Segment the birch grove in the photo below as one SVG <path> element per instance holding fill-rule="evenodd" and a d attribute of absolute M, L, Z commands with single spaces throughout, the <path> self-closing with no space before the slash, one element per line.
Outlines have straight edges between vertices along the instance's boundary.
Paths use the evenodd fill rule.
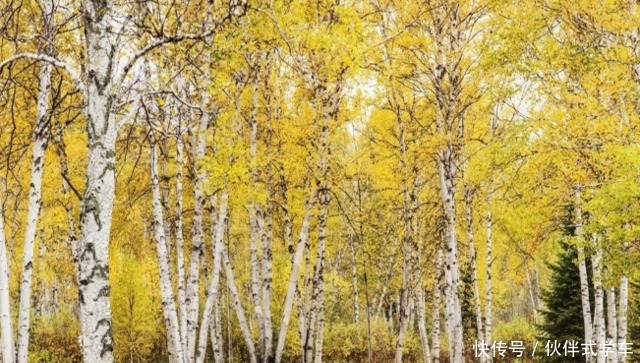
<path fill-rule="evenodd" d="M 638 152 L 639 51 L 638 4 L 633 1 L 494 1 L 490 0 L 372 1 L 213 1 L 5 0 L 0 11 L 0 362 L 168 362 L 172 363 L 485 362 L 517 359 L 513 344 L 521 343 L 526 355 L 545 362 L 555 341 L 560 344 L 558 359 L 594 363 L 633 361 L 638 341 L 638 255 L 640 192 Z M 581 354 L 565 358 L 571 342 Z"/>

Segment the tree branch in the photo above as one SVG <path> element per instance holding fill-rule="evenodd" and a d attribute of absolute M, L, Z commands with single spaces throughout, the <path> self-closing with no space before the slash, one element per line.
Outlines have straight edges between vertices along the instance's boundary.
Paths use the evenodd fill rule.
<path fill-rule="evenodd" d="M 3 61 L 0 65 L 0 73 L 10 64 L 18 60 L 23 59 L 30 59 L 43 62 L 47 62 L 51 64 L 56 67 L 63 69 L 69 74 L 72 80 L 80 90 L 84 93 L 85 89 L 85 86 L 81 78 L 79 73 L 69 64 L 58 59 L 44 54 L 28 53 L 21 53 L 13 56 Z"/>
<path fill-rule="evenodd" d="M 196 34 L 180 34 L 172 36 L 164 36 L 160 38 L 157 38 L 146 45 L 136 52 L 122 69 L 122 72 L 115 79 L 117 84 L 122 84 L 129 71 L 135 66 L 136 62 L 150 52 L 165 45 L 190 40 L 201 41 L 211 36 L 225 23 L 230 20 L 235 16 L 241 16 L 245 14 L 247 7 L 243 1 L 232 0 L 227 12 L 224 16 L 214 23 L 209 30 Z"/>

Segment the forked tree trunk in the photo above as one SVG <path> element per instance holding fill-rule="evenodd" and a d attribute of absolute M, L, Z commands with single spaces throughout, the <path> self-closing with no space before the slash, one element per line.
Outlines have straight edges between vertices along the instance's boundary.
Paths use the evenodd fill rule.
<path fill-rule="evenodd" d="M 229 290 L 230 295 L 232 300 L 232 304 L 237 317 L 240 328 L 248 350 L 249 359 L 250 363 L 258 363 L 255 346 L 247 320 L 245 312 L 241 302 L 234 276 L 226 248 L 227 247 L 223 246 L 222 255 L 222 261 Z"/>
<path fill-rule="evenodd" d="M 294 254 L 287 292 L 284 303 L 282 319 L 276 350 L 275 361 L 277 363 L 281 362 L 283 350 L 289 323 L 291 318 L 292 307 L 297 289 L 298 275 L 302 260 L 305 247 L 307 243 L 312 212 L 312 209 L 315 204 L 316 196 L 317 191 L 312 189 L 305 203 L 303 219 L 298 241 Z"/>
<path fill-rule="evenodd" d="M 169 346 L 170 361 L 180 363 L 185 362 L 182 342 L 179 330 L 179 325 L 172 284 L 171 269 L 169 258 L 169 252 L 167 248 L 165 227 L 161 197 L 162 199 L 159 183 L 156 146 L 152 143 L 151 148 L 151 166 L 153 209 L 154 218 L 153 223 L 155 233 L 161 289 L 161 296 L 165 326 L 167 330 L 167 338 Z"/>
<path fill-rule="evenodd" d="M 194 211 L 192 237 L 189 272 L 187 281 L 186 290 L 187 320 L 187 332 L 186 336 L 187 344 L 187 351 L 185 355 L 188 362 L 195 362 L 198 323 L 200 294 L 199 290 L 200 272 L 200 258 L 203 254 L 204 242 L 203 220 L 204 204 L 204 195 L 202 190 L 206 175 L 205 171 L 197 171 L 194 189 Z M 196 164 L 205 156 L 206 135 L 209 121 L 209 113 L 203 113 L 197 131 L 195 157 Z"/>
<path fill-rule="evenodd" d="M 214 246 L 213 263 L 212 274 L 207 287 L 207 297 L 200 326 L 200 330 L 196 355 L 196 363 L 203 363 L 205 359 L 208 339 L 207 335 L 210 329 L 211 319 L 214 314 L 214 308 L 219 298 L 219 287 L 222 259 L 222 254 L 224 247 L 224 233 L 226 224 L 227 214 L 228 194 L 224 191 L 218 202 L 219 209 L 218 218 L 215 228 L 215 235 L 213 236 Z M 212 335 L 217 339 L 217 334 Z M 217 346 L 218 352 L 220 352 L 219 346 Z M 221 359 L 219 354 L 217 360 Z"/>
<path fill-rule="evenodd" d="M 323 325 L 323 313 L 321 313 L 323 301 L 324 289 L 324 259 L 326 240 L 326 236 L 325 232 L 328 215 L 328 205 L 330 196 L 326 187 L 319 193 L 320 208 L 318 226 L 318 238 L 317 251 L 312 282 L 311 280 L 312 292 L 311 298 L 308 301 L 311 307 L 305 336 L 303 353 L 305 357 L 304 363 L 312 363 L 314 358 L 314 344 L 317 335 L 323 332 L 319 330 Z M 321 350 L 320 355 L 315 357 L 321 359 Z"/>

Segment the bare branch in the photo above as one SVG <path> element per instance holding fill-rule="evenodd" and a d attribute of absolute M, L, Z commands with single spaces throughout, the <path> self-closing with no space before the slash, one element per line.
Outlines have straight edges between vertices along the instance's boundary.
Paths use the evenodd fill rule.
<path fill-rule="evenodd" d="M 201 33 L 193 34 L 180 34 L 172 36 L 165 36 L 155 39 L 145 46 L 136 52 L 122 69 L 122 72 L 115 79 L 117 80 L 116 84 L 121 84 L 124 80 L 128 73 L 134 66 L 136 62 L 150 52 L 165 45 L 191 40 L 196 41 L 202 41 L 211 36 L 224 24 L 229 21 L 235 16 L 241 16 L 245 14 L 247 9 L 246 4 L 240 1 L 232 0 L 232 2 L 229 6 L 227 13 L 212 25 L 211 28 Z"/>
<path fill-rule="evenodd" d="M 21 53 L 13 56 L 3 61 L 0 65 L 0 73 L 10 64 L 18 60 L 23 59 L 30 59 L 43 62 L 48 62 L 54 66 L 65 70 L 70 76 L 72 80 L 80 90 L 84 93 L 85 89 L 85 85 L 76 69 L 67 63 L 60 60 L 56 58 L 43 54 L 29 53 Z"/>

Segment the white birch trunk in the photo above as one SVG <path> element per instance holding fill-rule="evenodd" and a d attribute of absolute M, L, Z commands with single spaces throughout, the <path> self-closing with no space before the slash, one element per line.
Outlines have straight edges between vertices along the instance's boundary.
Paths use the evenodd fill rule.
<path fill-rule="evenodd" d="M 606 292 L 607 314 L 607 341 L 614 346 L 613 347 L 612 352 L 607 353 L 606 361 L 610 363 L 615 363 L 618 361 L 617 352 L 617 334 L 618 330 L 617 325 L 616 300 L 615 287 L 609 287 Z"/>
<path fill-rule="evenodd" d="M 203 363 L 205 359 L 207 344 L 207 335 L 210 328 L 211 318 L 213 314 L 214 307 L 219 297 L 219 282 L 220 278 L 222 253 L 224 246 L 224 233 L 226 224 L 227 214 L 228 194 L 224 192 L 219 201 L 218 219 L 216 223 L 216 228 L 214 238 L 214 250 L 212 275 L 207 288 L 207 297 L 200 327 L 200 331 L 196 356 L 196 363 Z M 217 334 L 213 336 L 217 339 Z M 221 359 L 218 355 L 217 359 Z"/>
<path fill-rule="evenodd" d="M 445 319 L 450 341 L 450 349 L 451 353 L 450 358 L 452 363 L 461 363 L 463 360 L 463 341 L 462 330 L 461 309 L 458 290 L 459 290 L 459 272 L 457 256 L 456 216 L 454 196 L 453 169 L 453 156 L 451 150 L 447 149 L 439 153 L 438 162 L 438 169 L 440 185 L 440 192 L 445 212 L 446 222 L 445 240 L 446 244 L 445 265 Z"/>
<path fill-rule="evenodd" d="M 156 243 L 160 278 L 161 298 L 166 329 L 170 355 L 169 361 L 181 363 L 185 362 L 182 342 L 179 330 L 179 325 L 172 283 L 171 271 L 166 240 L 166 232 L 164 229 L 164 219 L 158 173 L 156 145 L 152 143 L 151 148 L 151 169 L 154 221 L 153 221 Z"/>
<path fill-rule="evenodd" d="M 263 232 L 262 237 L 262 307 L 264 315 L 264 363 L 273 363 L 273 331 L 271 309 L 272 281 L 273 260 L 272 255 L 273 225 L 272 209 L 269 198 L 265 210 L 265 214 L 263 221 L 265 225 L 261 228 Z M 269 183 L 269 177 L 267 177 L 267 191 L 268 199 L 271 195 L 271 191 Z M 269 174 L 269 169 L 266 173 Z"/>
<path fill-rule="evenodd" d="M 185 354 L 187 362 L 195 362 L 197 332 L 198 327 L 199 305 L 200 258 L 203 253 L 203 247 L 204 243 L 203 234 L 203 219 L 204 197 L 202 189 L 206 174 L 204 171 L 198 171 L 196 177 L 194 188 L 194 211 L 192 237 L 189 272 L 186 289 L 187 320 L 186 329 L 187 351 Z M 195 162 L 197 163 L 204 157 L 206 141 L 206 131 L 208 127 L 209 119 L 209 113 L 202 114 L 198 128 L 195 155 Z"/>
<path fill-rule="evenodd" d="M 225 361 L 223 341 L 222 328 L 223 328 L 222 321 L 222 312 L 221 295 L 220 293 L 216 300 L 214 307 L 214 321 L 212 325 L 213 329 L 211 330 L 212 338 L 212 346 L 214 357 L 214 361 L 217 362 L 224 363 Z M 230 358 L 232 357 L 230 354 Z"/>
<path fill-rule="evenodd" d="M 399 320 L 396 346 L 395 363 L 402 363 L 404 343 L 406 331 L 409 323 L 410 308 L 409 303 L 411 293 L 409 288 L 412 284 L 411 277 L 413 266 L 414 245 L 413 216 L 411 199 L 413 194 L 409 189 L 409 176 L 405 127 L 404 123 L 401 116 L 399 106 L 397 106 L 396 115 L 399 131 L 400 153 L 400 159 L 402 175 L 403 213 L 402 215 L 404 227 L 403 246 L 403 265 L 402 286 L 400 294 L 399 313 Z"/>
<path fill-rule="evenodd" d="M 492 343 L 492 266 L 493 259 L 492 254 L 492 215 L 490 201 L 490 197 L 487 195 L 487 202 L 489 206 L 486 219 L 486 275 L 485 290 L 486 288 L 485 307 L 485 343 L 490 347 Z M 491 363 L 493 356 L 492 355 L 490 354 L 486 360 Z"/>
<path fill-rule="evenodd" d="M 7 256 L 7 251 L 4 226 L 4 213 L 0 207 L 0 333 L 3 363 L 14 363 L 14 349 L 13 330 L 12 325 L 10 303 L 9 278 L 9 272 Z"/>
<path fill-rule="evenodd" d="M 433 294 L 432 317 L 432 321 L 433 329 L 432 333 L 433 363 L 440 363 L 440 297 L 440 282 L 442 274 L 442 268 L 443 260 L 441 248 L 438 248 L 436 261 Z"/>
<path fill-rule="evenodd" d="M 431 363 L 431 355 L 425 321 L 425 300 L 424 293 L 421 284 L 416 291 L 417 307 L 417 314 L 419 335 L 420 337 L 424 363 Z"/>
<path fill-rule="evenodd" d="M 627 342 L 627 318 L 628 296 L 628 280 L 626 275 L 623 275 L 620 282 L 619 291 L 619 304 L 617 312 L 618 314 L 618 324 L 617 322 L 618 331 L 617 335 L 618 341 L 618 348 L 624 346 Z M 619 354 L 618 356 L 619 360 L 618 361 L 622 363 L 626 361 L 626 354 Z"/>
<path fill-rule="evenodd" d="M 314 363 L 322 363 L 323 352 L 324 324 L 324 292 L 322 289 L 318 298 L 319 302 L 319 306 L 317 328 L 317 332 L 315 346 L 315 356 Z M 323 282 L 321 282 L 322 287 Z M 323 289 L 323 287 L 320 288 Z"/>
<path fill-rule="evenodd" d="M 323 334 L 317 329 L 323 325 L 321 313 L 324 291 L 324 258 L 326 239 L 325 231 L 328 214 L 328 205 L 330 196 L 328 191 L 325 186 L 324 190 L 319 192 L 320 209 L 318 225 L 318 241 L 316 259 L 314 269 L 313 278 L 311 283 L 312 289 L 312 296 L 306 301 L 311 305 L 310 310 L 310 317 L 306 329 L 306 334 L 304 338 L 303 353 L 305 356 L 304 362 L 309 363 L 313 362 L 314 342 L 317 334 Z"/>
<path fill-rule="evenodd" d="M 185 288 L 185 268 L 184 251 L 183 212 L 183 144 L 182 135 L 177 135 L 177 150 L 176 161 L 177 165 L 176 186 L 176 258 L 177 264 L 176 268 L 177 272 L 178 304 L 179 313 L 180 333 L 182 344 L 182 349 L 184 353 L 188 349 L 187 342 L 185 338 L 187 333 L 187 308 Z"/>
<path fill-rule="evenodd" d="M 209 324 L 209 329 L 213 354 L 214 362 L 219 363 L 224 362 L 224 354 L 222 330 L 222 318 L 221 303 L 222 295 L 220 287 L 219 292 L 215 299 L 213 306 L 213 318 Z M 215 238 L 218 227 L 217 219 L 218 217 L 216 209 L 217 203 L 215 196 L 211 200 L 212 209 L 211 218 L 212 251 L 212 255 L 215 256 L 216 252 L 216 247 Z M 226 225 L 223 227 L 226 229 L 228 225 L 225 220 Z"/>
<path fill-rule="evenodd" d="M 81 236 L 79 246 L 80 252 L 78 264 L 80 315 L 84 362 L 109 363 L 113 361 L 113 344 L 109 276 L 109 247 L 112 213 L 115 194 L 115 145 L 117 134 L 116 122 L 113 118 L 112 106 L 115 101 L 114 88 L 118 86 L 112 84 L 116 61 L 110 36 L 114 15 L 111 0 L 98 1 L 94 0 L 85 0 L 84 5 L 85 32 L 87 55 L 86 72 L 87 76 L 85 116 L 87 120 L 88 144 L 88 154 L 85 190 L 82 202 L 80 221 Z"/>
<path fill-rule="evenodd" d="M 260 275 L 258 257 L 258 248 L 259 228 L 257 218 L 258 220 L 258 211 L 256 205 L 252 202 L 249 207 L 250 219 L 250 285 L 251 299 L 253 307 L 253 311 L 255 315 L 258 328 L 259 342 L 258 348 L 261 361 L 264 356 L 264 322 L 262 309 Z"/>
<path fill-rule="evenodd" d="M 588 276 L 586 264 L 586 259 L 583 245 L 584 243 L 582 210 L 579 204 L 581 201 L 580 189 L 576 187 L 576 197 L 577 205 L 575 211 L 575 225 L 576 223 L 575 233 L 577 240 L 578 263 L 581 291 L 581 297 L 585 343 L 588 343 L 593 340 L 592 322 Z M 593 359 L 591 355 L 587 355 L 586 358 L 587 363 L 591 362 Z"/>
<path fill-rule="evenodd" d="M 598 349 L 597 353 L 597 363 L 604 363 L 605 359 L 604 352 L 600 349 L 605 342 L 606 332 L 604 310 L 604 293 L 602 283 L 602 248 L 597 234 L 593 234 L 594 253 L 592 263 L 593 272 L 594 302 L 594 316 L 593 320 L 594 326 L 594 332 L 595 342 Z"/>
<path fill-rule="evenodd" d="M 233 308 L 236 313 L 243 337 L 247 346 L 250 363 L 257 363 L 257 359 L 255 346 L 243 307 L 241 303 L 237 287 L 229 259 L 227 251 L 223 244 L 222 259 L 229 292 L 233 301 Z"/>
<path fill-rule="evenodd" d="M 22 267 L 22 274 L 20 286 L 20 298 L 17 339 L 17 363 L 26 363 L 29 343 L 31 297 L 32 287 L 33 263 L 37 224 L 41 208 L 41 199 L 42 179 L 44 171 L 44 158 L 50 135 L 48 116 L 51 74 L 51 65 L 47 63 L 42 63 L 40 68 L 38 97 L 37 102 L 37 119 L 34 131 L 34 141 L 31 166 L 31 178 L 29 190 L 29 203 L 27 215 L 27 224 L 25 234 Z"/>
<path fill-rule="evenodd" d="M 477 341 L 484 341 L 484 335 L 483 316 L 480 301 L 480 297 L 477 273 L 477 257 L 475 249 L 473 223 L 472 198 L 471 191 L 465 186 L 464 194 L 465 204 L 465 211 L 467 223 L 468 246 L 470 257 L 470 264 L 472 271 L 472 283 L 474 295 L 474 302 L 476 317 Z M 483 354 L 479 359 L 482 363 L 486 360 Z"/>
<path fill-rule="evenodd" d="M 314 206 L 317 192 L 313 189 L 305 204 L 303 219 L 298 241 L 295 251 L 292 266 L 288 287 L 283 309 L 283 316 L 276 349 L 275 362 L 279 363 L 281 362 L 288 326 L 291 318 L 292 306 L 297 288 L 298 274 L 303 257 L 304 250 L 307 243 L 313 205 Z"/>

